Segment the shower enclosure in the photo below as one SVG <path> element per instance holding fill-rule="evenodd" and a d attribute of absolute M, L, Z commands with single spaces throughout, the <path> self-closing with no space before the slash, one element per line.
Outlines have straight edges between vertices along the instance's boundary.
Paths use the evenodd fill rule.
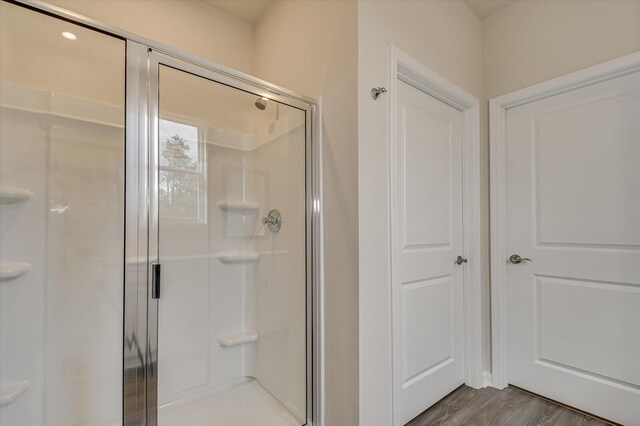
<path fill-rule="evenodd" d="M 39 3 L 1 1 L 0 52 L 0 425 L 296 425 L 315 424 L 318 417 L 318 245 L 319 197 L 314 101 L 270 84 Z"/>

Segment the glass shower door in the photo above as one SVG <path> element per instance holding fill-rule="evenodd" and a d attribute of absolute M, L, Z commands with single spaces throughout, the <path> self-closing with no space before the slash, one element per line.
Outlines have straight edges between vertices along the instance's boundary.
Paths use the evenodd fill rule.
<path fill-rule="evenodd" d="M 152 137 L 155 142 L 153 202 L 158 225 L 157 246 L 162 279 L 157 308 L 157 384 L 158 425 L 177 425 L 302 425 L 307 423 L 308 357 L 307 229 L 306 190 L 307 127 L 305 111 L 249 91 L 245 91 L 178 69 L 172 61 L 158 61 L 157 117 L 152 125 Z"/>
<path fill-rule="evenodd" d="M 13 4 L 1 1 L 0 9 L 0 424 L 7 426 L 117 425 L 122 423 L 123 307 L 125 172 L 124 106 L 125 100 L 125 41 Z"/>

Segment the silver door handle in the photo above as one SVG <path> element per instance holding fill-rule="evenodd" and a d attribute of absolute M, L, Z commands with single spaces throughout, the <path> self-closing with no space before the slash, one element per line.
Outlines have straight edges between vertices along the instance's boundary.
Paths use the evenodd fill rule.
<path fill-rule="evenodd" d="M 464 258 L 463 257 L 459 255 L 456 259 L 456 263 L 457 265 L 461 265 L 468 262 L 468 259 Z"/>
<path fill-rule="evenodd" d="M 161 292 L 161 263 L 152 263 L 152 299 L 159 299 Z"/>
<path fill-rule="evenodd" d="M 524 261 L 532 261 L 531 259 L 527 258 L 523 258 L 519 255 L 518 254 L 514 254 L 510 256 L 509 261 L 514 264 L 519 264 Z"/>

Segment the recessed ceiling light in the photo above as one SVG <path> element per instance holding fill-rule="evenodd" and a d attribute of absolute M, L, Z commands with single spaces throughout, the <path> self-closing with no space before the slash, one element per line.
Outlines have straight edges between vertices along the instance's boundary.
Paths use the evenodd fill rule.
<path fill-rule="evenodd" d="M 77 38 L 78 37 L 74 34 L 70 32 L 65 32 L 67 31 L 63 32 L 62 31 L 62 36 L 66 38 L 67 39 L 72 40 L 76 40 Z"/>

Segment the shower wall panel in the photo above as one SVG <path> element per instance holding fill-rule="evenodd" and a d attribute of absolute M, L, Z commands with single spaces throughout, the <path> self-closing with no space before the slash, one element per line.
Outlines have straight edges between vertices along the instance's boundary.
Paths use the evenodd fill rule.
<path fill-rule="evenodd" d="M 122 370 L 124 206 L 124 90 L 125 43 L 121 40 L 7 3 L 0 4 L 0 197 L 0 364 L 0 425 L 93 425 L 116 424 L 122 421 Z M 75 40 L 63 38 L 62 31 L 74 33 Z"/>
<path fill-rule="evenodd" d="M 210 392 L 234 380 L 252 374 L 253 357 L 247 355 L 248 346 L 221 347 L 218 341 L 218 336 L 244 328 L 247 322 L 247 301 L 250 291 L 246 289 L 247 276 L 251 274 L 251 266 L 221 263 L 216 254 L 246 250 L 245 215 L 228 214 L 218 206 L 221 200 L 242 200 L 244 184 L 245 151 L 214 145 L 205 136 L 201 147 L 206 157 L 206 210 L 201 219 L 179 219 L 160 216 L 162 231 L 160 241 L 163 269 L 163 295 L 160 303 L 159 330 L 160 345 L 159 360 L 160 405 Z"/>
<path fill-rule="evenodd" d="M 275 400 L 273 404 L 301 424 L 306 421 L 307 384 L 306 247 L 306 125 L 303 111 L 161 65 L 159 77 L 160 121 L 160 211 L 159 226 L 160 258 L 164 273 L 162 297 L 159 301 L 158 352 L 160 407 L 183 407 L 191 401 L 230 391 L 253 379 Z M 277 232 L 264 223 L 275 208 L 282 214 L 282 226 Z"/>
<path fill-rule="evenodd" d="M 291 114 L 290 119 L 277 123 L 283 132 L 251 153 L 258 169 L 265 178 L 265 207 L 262 213 L 265 217 L 271 208 L 279 209 L 284 219 L 279 233 L 266 232 L 256 243 L 261 256 L 256 273 L 257 294 L 255 307 L 256 327 L 260 338 L 256 345 L 256 379 L 301 421 L 305 418 L 306 352 L 305 269 L 305 129 L 303 116 Z"/>

